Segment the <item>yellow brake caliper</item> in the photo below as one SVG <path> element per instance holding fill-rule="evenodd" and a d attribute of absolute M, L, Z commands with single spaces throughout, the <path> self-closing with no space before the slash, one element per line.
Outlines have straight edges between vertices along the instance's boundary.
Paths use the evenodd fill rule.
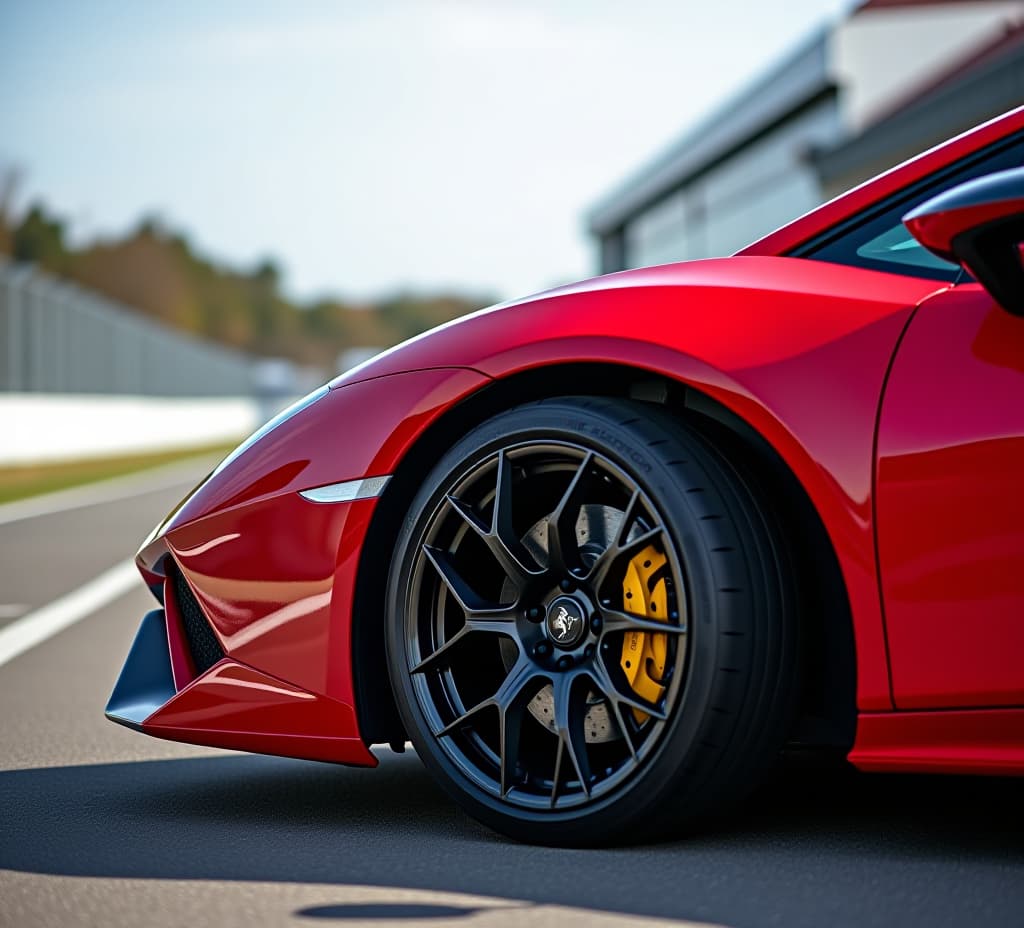
<path fill-rule="evenodd" d="M 621 666 L 633 690 L 642 698 L 651 703 L 657 702 L 664 690 L 661 681 L 664 675 L 667 652 L 667 633 L 648 633 L 633 630 L 624 635 Z M 652 544 L 630 559 L 623 583 L 625 611 L 654 620 L 668 621 L 667 587 L 664 575 L 652 586 L 652 578 L 666 564 L 666 556 L 658 551 Z M 634 708 L 633 712 L 637 723 L 641 724 L 647 720 L 648 714 Z"/>

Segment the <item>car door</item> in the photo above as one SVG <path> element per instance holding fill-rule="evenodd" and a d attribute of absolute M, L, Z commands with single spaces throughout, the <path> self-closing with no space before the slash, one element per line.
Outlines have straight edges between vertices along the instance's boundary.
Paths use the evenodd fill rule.
<path fill-rule="evenodd" d="M 884 393 L 878 429 L 875 512 L 879 565 L 895 706 L 900 709 L 1024 705 L 1024 319 L 1006 312 L 976 283 L 966 283 L 930 297 L 916 311 L 896 353 Z"/>
<path fill-rule="evenodd" d="M 1024 133 L 1016 132 L 893 195 L 875 207 L 797 248 L 796 256 L 933 280 L 937 290 L 914 311 L 895 354 L 880 403 L 873 499 L 878 575 L 885 623 L 893 701 L 899 709 L 1024 705 L 1024 321 L 1000 308 L 978 283 L 966 282 L 962 269 L 935 256 L 916 241 L 901 220 L 908 211 L 963 182 L 1024 165 Z"/>

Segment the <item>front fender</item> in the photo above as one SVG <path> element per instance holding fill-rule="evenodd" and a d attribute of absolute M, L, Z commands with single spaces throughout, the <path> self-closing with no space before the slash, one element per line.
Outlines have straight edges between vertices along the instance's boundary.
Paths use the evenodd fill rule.
<path fill-rule="evenodd" d="M 902 332 L 918 303 L 941 287 L 932 281 L 792 258 L 734 257 L 611 275 L 475 314 L 421 337 L 373 361 L 356 376 L 403 366 L 426 367 L 455 362 L 502 381 L 529 370 L 572 362 L 608 363 L 649 371 L 700 390 L 728 408 L 763 436 L 792 470 L 820 514 L 837 555 L 849 595 L 857 647 L 859 708 L 891 709 L 883 614 L 879 597 L 872 523 L 873 452 L 878 410 L 886 373 Z M 570 375 L 563 392 L 573 393 Z"/>

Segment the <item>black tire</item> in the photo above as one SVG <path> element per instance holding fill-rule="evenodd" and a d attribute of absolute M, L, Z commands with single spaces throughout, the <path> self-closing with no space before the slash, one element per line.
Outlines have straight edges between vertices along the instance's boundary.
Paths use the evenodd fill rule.
<path fill-rule="evenodd" d="M 797 687 L 797 617 L 788 561 L 766 507 L 757 503 L 748 480 L 697 431 L 650 404 L 614 399 L 573 397 L 526 404 L 495 416 L 462 438 L 428 474 L 402 525 L 389 577 L 386 628 L 389 669 L 399 711 L 419 756 L 443 786 L 471 815 L 504 834 L 531 843 L 576 846 L 642 841 L 671 834 L 747 792 L 778 753 L 789 729 Z M 672 620 L 630 612 L 626 579 L 648 537 L 665 560 L 659 577 L 644 581 L 672 609 Z M 657 698 L 643 699 L 629 686 L 625 648 L 643 632 L 665 652 Z M 655 619 L 666 629 L 664 639 L 651 632 Z"/>

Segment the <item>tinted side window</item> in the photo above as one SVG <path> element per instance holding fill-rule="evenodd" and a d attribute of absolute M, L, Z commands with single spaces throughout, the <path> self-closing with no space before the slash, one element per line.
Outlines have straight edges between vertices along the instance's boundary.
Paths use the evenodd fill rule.
<path fill-rule="evenodd" d="M 869 210 L 837 226 L 791 252 L 792 256 L 952 282 L 962 273 L 959 267 L 936 258 L 916 243 L 902 224 L 901 217 L 913 207 L 946 189 L 972 178 L 1020 166 L 1024 163 L 1024 137 L 1018 134 L 949 167 L 943 171 L 895 194 Z"/>

